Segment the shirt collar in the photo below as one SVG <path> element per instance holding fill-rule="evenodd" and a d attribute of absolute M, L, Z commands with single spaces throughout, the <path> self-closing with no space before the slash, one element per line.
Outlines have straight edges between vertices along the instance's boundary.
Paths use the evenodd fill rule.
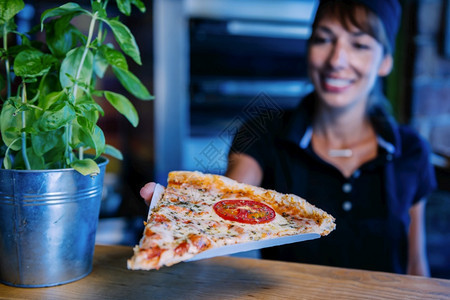
<path fill-rule="evenodd" d="M 312 131 L 312 126 L 309 126 L 306 130 L 304 134 L 299 143 L 299 145 L 302 149 L 306 149 L 309 145 L 311 141 L 313 130 Z"/>
<path fill-rule="evenodd" d="M 301 149 L 306 149 L 310 144 L 312 136 L 312 119 L 314 112 L 314 97 L 312 93 L 304 98 L 293 113 L 288 121 L 286 130 L 282 137 L 283 138 L 298 145 Z M 400 154 L 401 146 L 398 129 L 398 127 L 395 121 L 386 111 L 383 107 L 376 105 L 369 111 L 369 115 L 377 135 L 377 139 L 378 145 L 388 153 L 397 156 Z"/>

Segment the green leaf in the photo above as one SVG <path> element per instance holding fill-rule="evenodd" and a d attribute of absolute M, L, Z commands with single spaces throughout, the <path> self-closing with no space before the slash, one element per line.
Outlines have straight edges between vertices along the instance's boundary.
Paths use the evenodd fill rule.
<path fill-rule="evenodd" d="M 42 132 L 35 134 L 31 134 L 31 141 L 33 149 L 36 154 L 41 156 L 43 155 L 52 149 L 56 147 L 63 148 L 65 140 L 64 139 L 65 135 L 64 134 L 65 128 L 63 127 L 54 131 Z"/>
<path fill-rule="evenodd" d="M 81 63 L 82 56 L 85 48 L 79 47 L 70 51 L 66 56 L 61 65 L 60 76 L 60 81 L 63 88 L 72 87 L 74 84 L 67 75 L 68 73 L 72 78 L 76 78 L 78 67 Z M 93 56 L 92 52 L 88 50 L 86 57 L 79 76 L 78 80 L 86 85 L 90 83 L 92 77 L 93 67 Z"/>
<path fill-rule="evenodd" d="M 120 12 L 128 16 L 131 14 L 131 4 L 135 5 L 143 14 L 146 10 L 145 5 L 139 0 L 116 0 L 118 8 L 119 8 Z"/>
<path fill-rule="evenodd" d="M 93 130 L 89 130 L 89 128 L 83 127 L 84 126 L 79 127 L 78 137 L 77 139 L 87 146 L 94 149 L 96 153 L 96 158 L 105 152 L 105 148 L 106 146 L 105 142 L 105 138 L 102 130 L 98 126 L 94 124 Z"/>
<path fill-rule="evenodd" d="M 52 53 L 57 57 L 61 58 L 65 57 L 66 53 L 75 47 L 79 41 L 83 41 L 85 38 L 81 32 L 77 28 L 70 24 L 70 22 L 74 16 L 73 14 L 69 14 L 62 17 L 51 21 L 45 25 L 46 33 L 46 41 L 49 48 Z"/>
<path fill-rule="evenodd" d="M 71 167 L 73 168 L 80 173 L 85 176 L 88 175 L 96 175 L 100 173 L 100 170 L 97 164 L 94 160 L 90 159 L 84 159 L 82 160 L 77 160 L 73 162 L 72 161 Z"/>
<path fill-rule="evenodd" d="M 97 13 L 98 17 L 101 18 L 105 18 L 107 17 L 107 13 L 105 7 L 104 7 L 105 5 L 99 1 L 91 1 L 91 5 L 92 11 L 93 13 Z"/>
<path fill-rule="evenodd" d="M 81 117 L 86 119 L 90 122 L 95 123 L 97 122 L 99 118 L 99 114 L 104 115 L 104 112 L 100 105 L 95 102 L 92 98 L 86 97 L 84 97 L 80 99 L 82 100 L 77 101 L 76 109 L 78 116 L 78 121 Z"/>
<path fill-rule="evenodd" d="M 145 6 L 143 2 L 139 0 L 131 0 L 131 3 L 135 6 L 136 6 L 143 14 L 146 10 Z"/>
<path fill-rule="evenodd" d="M 72 142 L 74 147 L 78 147 L 82 146 L 94 149 L 96 153 L 96 158 L 105 152 L 105 138 L 102 130 L 95 123 L 84 117 L 80 116 L 77 118 L 77 122 L 74 122 L 73 126 L 72 135 Z"/>
<path fill-rule="evenodd" d="M 7 151 L 7 153 L 3 159 L 3 164 L 5 169 L 11 169 L 12 167 L 12 163 L 9 153 L 8 153 L 9 151 Z M 9 150 L 9 148 L 7 149 Z"/>
<path fill-rule="evenodd" d="M 59 16 L 60 17 L 70 14 L 78 15 L 81 14 L 85 14 L 90 15 L 90 13 L 79 6 L 78 4 L 70 2 L 63 5 L 62 6 L 44 11 L 41 16 L 41 30 L 43 29 L 43 25 L 44 21 L 48 18 Z"/>
<path fill-rule="evenodd" d="M 86 139 L 87 134 L 84 134 L 84 131 L 82 131 L 82 127 L 79 125 L 78 121 L 80 117 L 76 117 L 78 118 L 73 122 L 72 123 L 72 132 L 70 144 L 73 149 L 77 149 L 78 148 L 87 146 L 87 143 L 83 142 L 84 139 Z"/>
<path fill-rule="evenodd" d="M 44 170 L 45 168 L 45 162 L 43 157 L 35 154 L 33 150 L 31 149 L 27 149 L 27 154 L 31 169 L 34 170 Z"/>
<path fill-rule="evenodd" d="M 68 99 L 67 98 L 67 96 L 65 92 L 64 91 L 61 91 L 57 92 L 53 92 L 48 94 L 43 97 L 41 97 L 39 103 L 39 107 L 43 109 L 43 110 L 47 110 L 49 108 L 54 104 L 60 101 Z"/>
<path fill-rule="evenodd" d="M 113 71 L 116 76 L 121 83 L 126 89 L 126 90 L 132 94 L 136 97 L 142 100 L 150 100 L 154 99 L 147 89 L 141 82 L 134 74 L 127 70 L 112 66 Z"/>
<path fill-rule="evenodd" d="M 105 59 L 107 63 L 113 66 L 126 70 L 128 70 L 128 65 L 125 57 L 121 52 L 114 49 L 106 45 L 102 45 L 99 49 L 99 53 L 101 57 Z"/>
<path fill-rule="evenodd" d="M 21 114 L 17 113 L 17 109 L 12 105 L 10 101 L 4 103 L 2 109 L 0 117 L 0 123 L 2 139 L 6 146 L 10 147 L 13 150 L 18 151 L 21 147 L 21 143 L 15 143 L 14 140 L 20 139 L 21 135 L 20 129 L 22 125 L 22 121 Z"/>
<path fill-rule="evenodd" d="M 46 165 L 45 164 L 46 169 L 54 169 L 65 168 L 69 167 L 69 164 L 66 164 L 66 156 L 65 158 L 66 150 L 66 145 L 57 144 L 54 148 L 50 149 L 48 152 L 43 155 Z M 65 139 L 66 135 L 65 134 L 61 137 L 65 142 Z"/>
<path fill-rule="evenodd" d="M 135 127 L 137 126 L 139 122 L 139 118 L 136 110 L 132 103 L 125 97 L 123 95 L 112 92 L 106 91 L 104 92 L 106 98 L 113 107 L 128 119 L 131 124 Z"/>
<path fill-rule="evenodd" d="M 109 65 L 105 58 L 101 56 L 99 52 L 97 52 L 94 59 L 94 70 L 95 74 L 100 78 L 103 78 L 106 71 Z"/>
<path fill-rule="evenodd" d="M 95 122 L 92 121 L 88 118 L 84 116 L 78 116 L 77 118 L 77 122 L 81 128 L 83 128 L 85 131 L 90 132 L 94 130 Z M 86 145 L 91 146 L 91 144 L 87 143 L 86 144 Z"/>
<path fill-rule="evenodd" d="M 0 25 L 4 24 L 8 21 L 10 20 L 25 7 L 24 2 L 21 0 L 0 0 Z"/>
<path fill-rule="evenodd" d="M 32 170 L 40 170 L 45 169 L 45 165 L 44 160 L 42 156 L 35 153 L 31 147 L 30 147 L 26 149 L 26 155 L 29 163 Z M 23 157 L 23 155 L 17 155 L 15 156 L 14 167 L 16 169 L 25 169 L 25 163 Z"/>
<path fill-rule="evenodd" d="M 46 74 L 50 69 L 53 61 L 40 51 L 36 50 L 25 50 L 20 52 L 17 56 L 14 61 L 14 71 L 17 76 L 25 78 L 34 78 Z"/>
<path fill-rule="evenodd" d="M 119 8 L 120 12 L 126 15 L 126 16 L 130 16 L 131 12 L 131 4 L 129 0 L 116 0 L 118 8 Z"/>
<path fill-rule="evenodd" d="M 21 132 L 24 133 L 31 134 L 35 134 L 37 133 L 36 129 L 31 126 L 26 126 L 26 127 L 21 129 Z"/>
<path fill-rule="evenodd" d="M 112 30 L 116 40 L 123 51 L 134 60 L 137 64 L 142 65 L 139 49 L 135 39 L 128 27 L 119 21 L 115 19 L 101 19 L 109 25 Z"/>
<path fill-rule="evenodd" d="M 64 103 L 56 106 L 53 110 L 49 111 L 45 111 L 44 113 L 38 121 L 38 126 L 40 130 L 47 131 L 51 131 L 57 129 L 70 123 L 76 116 L 75 112 L 71 106 Z"/>
<path fill-rule="evenodd" d="M 105 141 L 105 137 L 103 132 L 99 126 L 95 125 L 94 129 L 91 136 L 92 138 L 93 143 L 93 147 L 95 150 L 96 154 L 96 158 L 98 157 L 105 152 L 106 143 Z"/>
<path fill-rule="evenodd" d="M 4 157 L 3 162 L 5 169 L 11 169 L 12 167 L 12 161 L 9 153 L 11 150 L 15 150 L 11 147 L 16 144 L 20 144 L 21 139 L 20 137 L 12 141 L 11 145 L 8 146 L 5 152 L 5 156 Z"/>
<path fill-rule="evenodd" d="M 44 104 L 45 102 L 44 98 L 49 94 L 57 92 L 57 93 L 61 92 L 61 87 L 59 83 L 59 74 L 53 71 L 51 71 L 43 77 L 41 79 L 39 83 L 38 89 L 39 97 L 39 103 L 43 101 Z M 43 108 L 46 107 L 50 107 L 48 106 L 39 106 Z"/>
<path fill-rule="evenodd" d="M 57 58 L 50 54 L 44 54 L 44 56 L 42 58 L 42 63 L 47 66 L 59 65 L 59 60 Z"/>
<path fill-rule="evenodd" d="M 105 152 L 105 154 L 109 155 L 117 159 L 122 160 L 123 160 L 123 156 L 120 150 L 117 149 L 111 145 L 106 145 Z"/>

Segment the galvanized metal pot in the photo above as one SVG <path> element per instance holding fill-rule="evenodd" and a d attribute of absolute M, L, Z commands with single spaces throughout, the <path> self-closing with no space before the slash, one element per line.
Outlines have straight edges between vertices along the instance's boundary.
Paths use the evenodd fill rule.
<path fill-rule="evenodd" d="M 32 171 L 12 170 L 0 169 L 0 281 L 9 285 L 23 287 L 42 287 L 58 285 L 74 281 L 83 278 L 91 272 L 95 241 L 95 236 L 98 222 L 105 168 L 108 161 L 105 157 L 100 159 L 99 164 L 101 172 L 96 176 L 84 176 L 73 169 L 43 170 Z"/>

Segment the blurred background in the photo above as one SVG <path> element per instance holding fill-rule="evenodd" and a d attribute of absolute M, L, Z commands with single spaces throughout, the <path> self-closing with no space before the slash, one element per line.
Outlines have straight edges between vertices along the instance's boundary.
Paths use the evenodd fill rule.
<path fill-rule="evenodd" d="M 130 70 L 139 77 L 156 99 L 150 102 L 143 102 L 128 96 L 136 107 L 140 118 L 139 126 L 134 128 L 105 102 L 100 103 L 106 112 L 99 125 L 105 132 L 107 142 L 121 150 L 124 155 L 123 162 L 110 158 L 105 179 L 105 188 L 96 243 L 134 245 L 139 241 L 148 209 L 139 196 L 139 190 L 146 182 L 153 181 L 165 184 L 168 172 L 172 170 L 195 170 L 221 174 L 225 171 L 227 154 L 231 139 L 238 127 L 247 119 L 261 112 L 273 116 L 297 104 L 301 97 L 312 89 L 306 77 L 305 62 L 306 45 L 318 0 L 144 0 L 147 10 L 144 15 L 134 8 L 130 17 L 121 19 L 132 31 L 140 48 L 143 65 L 139 66 L 130 61 Z M 433 277 L 450 278 L 450 4 L 450 0 L 403 0 L 403 20 L 398 38 L 394 72 L 380 84 L 391 102 L 392 110 L 398 122 L 413 126 L 428 140 L 433 151 L 432 159 L 440 185 L 427 203 L 427 248 Z M 30 24 L 37 24 L 41 13 L 46 9 L 66 3 L 62 1 L 28 1 L 27 12 L 20 16 L 19 29 L 25 32 Z M 114 78 L 106 76 L 99 84 L 112 91 L 126 93 Z M 87 27 L 88 23 L 79 18 L 77 26 Z M 109 17 L 119 13 L 110 5 Z"/>

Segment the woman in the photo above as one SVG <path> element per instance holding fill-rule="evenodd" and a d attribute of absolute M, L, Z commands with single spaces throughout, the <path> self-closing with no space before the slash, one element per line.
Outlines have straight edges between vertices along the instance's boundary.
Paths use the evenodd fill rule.
<path fill-rule="evenodd" d="M 318 10 L 309 45 L 308 58 L 308 73 L 316 90 L 302 101 L 297 110 L 274 121 L 266 128 L 268 133 L 251 145 L 243 149 L 235 142 L 230 153 L 227 176 L 240 181 L 302 196 L 312 203 L 330 213 L 336 218 L 337 230 L 326 237 L 315 241 L 263 250 L 262 256 L 268 258 L 429 276 L 425 250 L 424 223 L 425 196 L 431 192 L 435 185 L 434 173 L 428 161 L 428 151 L 424 142 L 409 129 L 396 125 L 385 112 L 379 102 L 382 97 L 375 92 L 377 78 L 389 75 L 393 65 L 392 53 L 398 24 L 400 7 L 394 0 L 372 1 L 322 1 Z M 235 141 L 246 135 L 245 128 L 250 128 L 256 123 L 250 123 L 239 132 Z"/>
<path fill-rule="evenodd" d="M 392 53 L 399 21 L 400 7 L 397 1 L 391 0 L 364 1 L 327 0 L 321 1 L 314 24 L 308 52 L 308 73 L 315 88 L 314 92 L 303 99 L 295 111 L 285 113 L 281 118 L 262 123 L 257 119 L 250 122 L 237 133 L 230 152 L 228 169 L 226 175 L 235 180 L 301 196 L 334 216 L 338 227 L 330 235 L 316 240 L 261 250 L 264 258 L 429 276 L 424 243 L 424 197 L 431 192 L 435 185 L 434 173 L 428 161 L 428 150 L 424 141 L 409 129 L 395 124 L 379 103 L 382 96 L 377 94 L 375 88 L 378 77 L 389 75 L 393 65 Z M 265 125 L 265 134 L 257 137 L 251 144 L 237 142 L 248 136 L 254 137 L 251 127 Z M 153 185 L 148 185 L 141 190 L 143 198 L 148 199 Z"/>

